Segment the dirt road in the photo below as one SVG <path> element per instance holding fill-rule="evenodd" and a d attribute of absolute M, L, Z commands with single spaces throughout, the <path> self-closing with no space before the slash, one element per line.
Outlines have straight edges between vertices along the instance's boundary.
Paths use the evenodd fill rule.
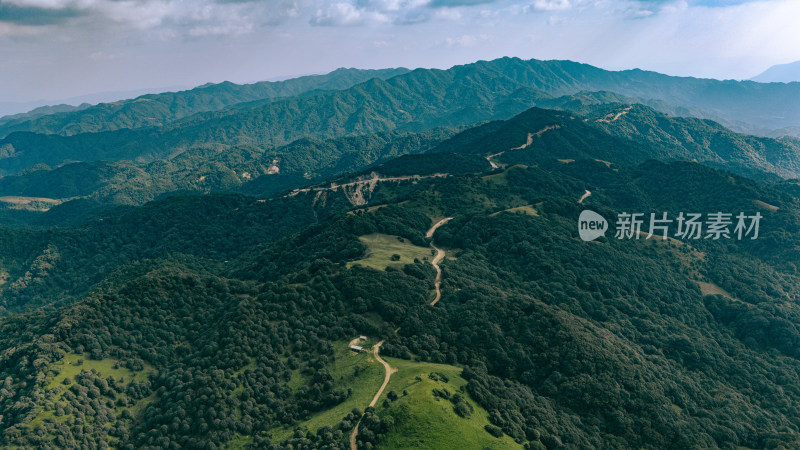
<path fill-rule="evenodd" d="M 398 370 L 393 368 L 388 363 L 379 356 L 379 348 L 385 341 L 381 341 L 373 347 L 373 354 L 376 360 L 384 366 L 385 371 L 385 375 L 383 383 L 371 401 L 368 407 L 374 407 L 388 384 L 392 374 Z M 441 281 L 441 269 L 438 264 L 445 257 L 445 252 L 437 247 L 431 242 L 431 247 L 437 252 L 431 263 L 437 273 L 435 283 L 436 294 L 435 299 L 429 304 L 432 306 L 436 304 L 441 297 L 440 285 Z M 432 238 L 437 229 L 452 219 L 452 217 L 442 219 L 432 226 L 426 233 L 426 238 Z M 350 435 L 350 450 L 357 450 L 357 446 L 356 439 L 359 431 L 360 419 Z M 351 345 L 359 339 L 355 338 L 350 344 Z M 397 328 L 395 333 L 401 329 Z"/>
<path fill-rule="evenodd" d="M 445 256 L 445 252 L 436 246 L 431 242 L 430 246 L 437 252 L 431 263 L 436 271 L 435 286 L 436 294 L 434 300 L 429 304 L 432 306 L 436 304 L 441 298 L 441 292 L 440 288 L 442 272 L 440 267 L 438 264 Z M 430 228 L 426 234 L 426 238 L 432 238 L 437 228 L 443 225 L 453 218 L 451 217 L 440 220 Z"/>
<path fill-rule="evenodd" d="M 393 373 L 394 373 L 398 370 L 393 368 L 379 356 L 379 348 L 385 341 L 381 341 L 373 347 L 373 354 L 377 361 L 383 365 L 385 369 L 385 375 L 383 383 L 368 406 L 373 407 L 377 404 L 378 400 L 387 386 Z M 357 450 L 356 439 L 360 423 L 360 419 L 350 436 L 350 446 L 351 450 Z"/>
<path fill-rule="evenodd" d="M 340 184 L 332 183 L 331 186 L 323 187 L 313 187 L 296 189 L 285 195 L 287 197 L 292 197 L 300 193 L 324 191 L 336 191 L 341 188 L 344 188 L 369 185 L 374 188 L 375 185 L 382 182 L 415 181 L 431 178 L 443 178 L 449 176 L 449 174 L 439 173 L 428 175 L 414 175 L 391 177 L 380 177 L 376 174 L 370 178 Z"/>
<path fill-rule="evenodd" d="M 396 370 L 391 367 L 388 363 L 379 356 L 379 350 L 380 346 L 385 342 L 381 341 L 373 347 L 373 353 L 375 358 L 384 366 L 385 370 L 385 376 L 384 381 L 380 388 L 375 395 L 369 405 L 370 407 L 374 407 L 376 405 L 379 398 L 385 389 L 389 382 L 391 376 Z"/>

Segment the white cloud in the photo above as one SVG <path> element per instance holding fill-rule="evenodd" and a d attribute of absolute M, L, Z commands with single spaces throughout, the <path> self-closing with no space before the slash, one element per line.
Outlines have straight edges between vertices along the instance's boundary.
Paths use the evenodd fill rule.
<path fill-rule="evenodd" d="M 25 7 L 49 9 L 60 9 L 74 6 L 79 2 L 72 0 L 4 0 L 5 3 L 11 4 L 16 6 Z"/>
<path fill-rule="evenodd" d="M 370 24 L 379 24 L 388 22 L 389 20 L 387 16 L 381 13 L 357 7 L 351 3 L 341 2 L 337 2 L 325 8 L 318 9 L 310 21 L 311 25 L 328 26 L 352 26 Z"/>
<path fill-rule="evenodd" d="M 344 65 L 363 67 L 408 66 L 440 67 L 506 55 L 542 59 L 571 59 L 613 69 L 637 67 L 674 74 L 720 77 L 751 77 L 773 64 L 800 60 L 800 36 L 796 23 L 800 13 L 799 0 L 527 0 L 523 1 L 439 0 L 0 0 L 0 61 L 9 62 L 0 73 L 0 97 L 18 97 L 20 92 L 39 97 L 42 89 L 61 90 L 72 86 L 75 95 L 102 87 L 108 90 L 138 86 L 110 84 L 122 79 L 151 86 L 185 84 L 186 80 L 209 81 L 229 78 L 250 81 L 279 75 L 318 72 Z M 13 14 L 1 15 L 10 4 L 17 9 Z M 31 15 L 39 12 L 48 20 L 31 20 Z M 96 73 L 93 84 L 86 79 L 89 71 Z M 208 64 L 209 56 L 220 63 Z M 20 7 L 26 15 L 20 20 Z"/>
<path fill-rule="evenodd" d="M 180 35 L 182 31 L 192 34 L 199 29 L 236 29 L 240 32 L 266 25 L 275 25 L 299 15 L 303 5 L 307 5 L 316 0 L 112 0 L 3 0 L 0 5 L 11 5 L 5 16 L 0 8 L 0 23 L 16 23 L 20 25 L 35 25 L 52 28 L 69 26 L 68 21 L 77 21 L 81 27 L 89 26 L 95 29 L 103 28 L 105 22 L 110 21 L 107 27 L 126 26 L 136 29 L 151 29 L 159 27 L 171 27 Z"/>
<path fill-rule="evenodd" d="M 565 10 L 569 9 L 573 6 L 570 0 L 536 0 L 530 5 L 534 10 L 547 11 L 552 11 Z"/>
<path fill-rule="evenodd" d="M 431 0 L 368 0 L 365 5 L 369 8 L 374 8 L 375 10 L 387 12 L 398 12 L 428 5 Z"/>
<path fill-rule="evenodd" d="M 120 24 L 127 24 L 139 29 L 152 28 L 161 25 L 167 18 L 182 15 L 181 11 L 177 4 L 158 0 L 146 1 L 122 0 L 124 1 L 104 1 L 98 2 L 95 6 L 95 11 L 102 16 Z"/>
<path fill-rule="evenodd" d="M 688 2 L 684 0 L 680 0 L 665 4 L 661 7 L 660 12 L 666 14 L 671 14 L 680 13 L 688 10 L 689 6 Z"/>
<path fill-rule="evenodd" d="M 313 25 L 338 26 L 348 26 L 392 23 L 406 25 L 428 21 L 439 13 L 440 9 L 431 7 L 431 0 L 356 0 L 355 2 L 343 1 L 334 3 L 322 2 L 325 6 L 317 8 L 309 22 Z"/>

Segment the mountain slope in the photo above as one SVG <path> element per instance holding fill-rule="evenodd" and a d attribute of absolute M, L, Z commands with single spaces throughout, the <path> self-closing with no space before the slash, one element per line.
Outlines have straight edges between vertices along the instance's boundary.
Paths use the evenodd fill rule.
<path fill-rule="evenodd" d="M 760 74 L 750 79 L 753 81 L 764 83 L 788 83 L 800 81 L 800 61 L 796 61 L 791 63 L 776 65 L 772 66 Z"/>
<path fill-rule="evenodd" d="M 533 448 L 796 447 L 800 377 L 797 372 L 799 279 L 787 259 L 797 244 L 800 200 L 751 181 L 693 163 L 648 163 L 633 167 L 610 167 L 589 159 L 540 167 L 514 167 L 483 176 L 465 175 L 378 185 L 368 208 L 341 207 L 342 189 L 333 190 L 324 206 L 312 191 L 262 202 L 218 197 L 175 199 L 105 217 L 94 233 L 85 271 L 103 274 L 92 291 L 57 309 L 13 316 L 0 322 L 3 352 L 0 438 L 4 445 L 118 446 L 147 447 L 223 445 L 288 448 L 347 448 L 348 435 L 360 418 L 359 448 L 408 446 L 417 437 L 463 444 L 467 436 L 489 444 L 510 439 Z M 609 217 L 620 211 L 762 211 L 762 237 L 752 242 L 700 240 L 677 244 L 658 240 L 605 238 L 589 244 L 577 238 L 576 218 L 585 206 Z M 431 307 L 434 271 L 427 260 L 381 271 L 348 263 L 368 256 L 359 237 L 381 233 L 420 247 L 426 244 L 425 231 L 439 216 L 455 217 L 433 235 L 437 247 L 445 249 L 440 302 Z M 375 383 L 370 363 L 348 355 L 342 344 L 361 334 L 385 342 L 381 351 L 399 371 L 375 407 L 325 415 Z M 486 434 L 443 435 L 434 425 L 444 420 L 456 428 L 478 420 Z M 31 278 L 45 280 L 74 258 L 40 261 Z M 137 262 L 124 262 L 111 271 L 104 264 L 122 249 L 147 249 Z M 288 234 L 266 236 L 270 221 L 286 223 Z M 80 240 L 57 238 L 49 243 L 59 248 L 82 245 Z M 729 296 L 702 295 L 708 284 Z M 576 201 L 585 188 L 593 192 L 582 206 Z M 45 248 L 57 232 L 39 236 Z M 304 205 L 314 214 L 291 216 Z M 208 211 L 196 210 L 209 199 L 215 205 Z M 130 230 L 140 230 L 134 241 L 125 240 Z M 534 213 L 513 212 L 526 204 Z M 778 209 L 758 207 L 755 199 Z"/>
<path fill-rule="evenodd" d="M 77 111 L 68 111 L 60 113 L 43 115 L 36 112 L 35 116 L 25 115 L 4 117 L 0 123 L 0 138 L 16 131 L 30 131 L 40 133 L 66 135 L 122 129 L 160 126 L 200 112 L 218 110 L 238 103 L 269 100 L 300 95 L 311 91 L 344 89 L 374 77 L 389 78 L 407 72 L 405 68 L 376 70 L 361 70 L 340 68 L 328 74 L 300 77 L 278 82 L 264 82 L 242 85 L 227 82 L 206 85 L 185 91 L 143 95 L 134 99 L 82 107 Z"/>
<path fill-rule="evenodd" d="M 586 101 L 596 103 L 621 98 L 640 101 L 670 113 L 685 113 L 718 120 L 736 129 L 759 130 L 792 127 L 800 123 L 800 96 L 800 85 L 765 85 L 756 83 L 678 78 L 642 71 L 611 72 L 568 61 L 523 61 L 513 57 L 455 67 L 447 70 L 416 70 L 384 80 L 376 78 L 344 90 L 311 94 L 274 101 L 245 103 L 221 110 L 195 114 L 161 127 L 79 134 L 69 137 L 14 133 L 0 141 L 0 171 L 10 175 L 39 163 L 55 166 L 72 161 L 166 158 L 198 145 L 245 145 L 263 148 L 288 144 L 309 135 L 321 140 L 353 134 L 367 134 L 396 130 L 417 131 L 435 127 L 469 125 L 492 119 L 506 119 L 535 105 L 586 108 Z M 587 100 L 552 99 L 553 95 L 575 94 L 587 91 L 610 91 L 616 94 L 598 94 Z M 142 98 L 124 107 L 153 103 L 158 101 Z M 218 96 L 209 94 L 204 106 Z M 175 101 L 181 111 L 185 100 Z M 208 90 L 225 88 L 212 86 Z"/>
<path fill-rule="evenodd" d="M 25 113 L 21 113 L 10 115 L 0 116 L 0 126 L 13 122 L 19 123 L 19 122 L 32 120 L 44 116 L 48 116 L 60 113 L 67 113 L 90 107 L 89 103 L 84 103 L 78 106 L 63 104 L 37 107 Z"/>
<path fill-rule="evenodd" d="M 498 97 L 509 94 L 515 88 L 524 90 L 519 93 L 535 100 L 574 94 L 584 91 L 607 91 L 638 99 L 653 106 L 662 106 L 670 112 L 680 107 L 702 118 L 709 118 L 730 126 L 748 131 L 756 129 L 773 129 L 798 125 L 800 121 L 800 108 L 794 100 L 800 96 L 800 86 L 788 85 L 763 85 L 756 83 L 671 77 L 656 73 L 637 70 L 612 72 L 569 61 L 524 61 L 514 57 L 454 67 L 446 71 L 418 69 L 407 74 L 388 80 L 385 88 L 402 87 L 405 91 L 423 96 L 426 104 L 435 107 L 445 101 L 461 98 L 463 103 L 474 103 L 478 110 L 474 114 L 479 116 L 481 108 L 492 113 L 489 101 L 504 104 Z M 425 122 L 426 110 L 404 108 L 419 122 Z M 376 96 L 385 100 L 399 95 L 388 92 Z M 366 87 L 373 92 L 382 88 Z M 498 110 L 493 116 L 502 118 Z M 392 116 L 381 116 L 396 121 Z M 482 119 L 491 118 L 483 113 Z M 524 94 L 525 90 L 533 90 L 528 94 Z M 511 97 L 506 101 L 517 100 Z"/>
<path fill-rule="evenodd" d="M 672 118 L 643 105 L 595 104 L 581 107 L 588 114 L 582 117 L 572 113 L 534 108 L 505 121 L 497 121 L 465 131 L 438 145 L 432 152 L 469 153 L 482 155 L 496 164 L 501 162 L 532 164 L 547 160 L 595 159 L 625 165 L 637 164 L 649 159 L 665 161 L 693 161 L 714 167 L 724 168 L 739 174 L 761 178 L 800 178 L 800 148 L 795 140 L 762 138 L 735 133 L 714 122 L 691 118 Z"/>
<path fill-rule="evenodd" d="M 52 169 L 42 165 L 26 170 L 23 174 L 0 177 L 0 197 L 13 196 L 60 199 L 86 198 L 105 204 L 141 204 L 167 194 L 181 192 L 227 192 L 236 191 L 253 195 L 266 196 L 328 178 L 355 171 L 400 155 L 421 153 L 454 134 L 454 129 L 435 129 L 416 133 L 401 132 L 397 131 L 324 140 L 306 138 L 265 152 L 248 146 L 197 146 L 169 159 L 142 162 L 124 161 L 108 162 L 104 161 L 71 163 Z"/>
<path fill-rule="evenodd" d="M 595 159 L 628 166 L 652 159 L 667 161 L 694 161 L 747 176 L 771 180 L 800 177 L 800 147 L 797 140 L 760 138 L 735 133 L 711 121 L 688 118 L 673 118 L 645 106 L 597 102 L 597 94 L 581 94 L 574 97 L 562 97 L 549 102 L 559 107 L 570 106 L 580 110 L 584 117 L 570 112 L 532 108 L 506 121 L 496 121 L 466 130 L 454 136 L 455 129 L 443 128 L 420 132 L 394 131 L 322 140 L 303 138 L 286 145 L 265 150 L 247 145 L 193 147 L 169 159 L 138 162 L 92 162 L 67 164 L 52 170 L 41 166 L 26 170 L 23 174 L 0 179 L 0 195 L 61 200 L 81 197 L 107 204 L 140 204 L 171 192 L 216 192 L 235 191 L 253 195 L 266 196 L 346 173 L 359 172 L 399 155 L 417 155 L 429 151 L 439 156 L 411 156 L 380 167 L 383 175 L 407 175 L 407 169 L 418 175 L 441 173 L 460 174 L 480 172 L 490 165 L 522 163 L 533 164 L 556 160 Z M 37 139 L 47 139 L 53 142 L 75 138 L 36 135 Z M 619 96 L 604 94 L 599 97 L 604 101 L 615 101 Z M 9 141 L 24 136 L 15 134 Z"/>

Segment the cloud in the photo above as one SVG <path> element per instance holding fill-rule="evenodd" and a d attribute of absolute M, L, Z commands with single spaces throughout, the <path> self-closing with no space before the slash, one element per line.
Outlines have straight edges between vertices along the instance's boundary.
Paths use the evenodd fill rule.
<path fill-rule="evenodd" d="M 544 59 L 571 59 L 613 69 L 639 67 L 673 74 L 720 77 L 749 77 L 776 63 L 799 59 L 800 37 L 796 24 L 800 8 L 799 0 L 496 0 L 0 0 L 0 97 L 41 96 L 46 88 L 60 96 L 62 90 L 72 89 L 74 94 L 100 89 L 113 90 L 146 85 L 171 85 L 226 79 L 249 81 L 278 75 L 320 72 L 346 64 L 361 67 L 410 66 L 439 67 L 508 55 Z"/>
<path fill-rule="evenodd" d="M 688 6 L 697 6 L 704 7 L 721 8 L 751 3 L 763 2 L 765 0 L 688 0 L 684 1 L 668 0 L 633 0 L 637 3 L 648 5 L 659 6 L 684 3 Z"/>
<path fill-rule="evenodd" d="M 365 8 L 359 8 L 352 4 L 344 2 L 337 2 L 325 8 L 317 10 L 314 16 L 310 19 L 310 24 L 318 26 L 353 26 L 357 25 L 385 23 L 389 21 L 388 17 L 378 12 L 370 11 Z"/>
<path fill-rule="evenodd" d="M 15 5 L 21 7 L 25 7 L 47 9 L 61 9 L 73 6 L 75 6 L 76 0 L 4 0 L 4 3 Z"/>
<path fill-rule="evenodd" d="M 0 2 L 0 22 L 10 23 L 20 25 L 39 26 L 59 24 L 64 23 L 75 18 L 80 17 L 85 14 L 78 9 L 73 7 L 67 7 L 60 9 L 41 7 L 43 6 L 31 6 L 19 5 L 11 3 Z"/>
<path fill-rule="evenodd" d="M 436 15 L 431 13 L 431 0 L 358 0 L 354 2 L 340 1 L 317 9 L 308 23 L 318 26 L 349 26 L 393 23 L 397 25 L 406 25 L 424 22 Z"/>
<path fill-rule="evenodd" d="M 480 5 L 492 3 L 496 3 L 498 0 L 434 0 L 430 2 L 430 6 L 435 7 L 448 7 L 471 6 Z"/>
<path fill-rule="evenodd" d="M 569 9 L 573 6 L 570 0 L 535 0 L 531 6 L 534 10 L 547 11 L 552 11 L 565 10 Z"/>
<path fill-rule="evenodd" d="M 238 35 L 250 33 L 263 27 L 279 25 L 296 18 L 303 18 L 306 23 L 315 26 L 329 26 L 412 25 L 435 20 L 449 21 L 462 19 L 462 11 L 473 10 L 479 5 L 503 4 L 497 0 L 222 0 L 0 0 L 0 23 L 53 28 L 73 25 L 77 29 L 80 24 L 97 30 L 103 28 L 124 31 L 123 27 L 133 30 L 151 30 L 150 36 L 181 36 L 188 37 Z M 556 5 L 561 0 L 546 0 Z"/>
<path fill-rule="evenodd" d="M 276 25 L 299 15 L 301 4 L 309 4 L 316 0 L 0 0 L 0 22 L 41 27 L 57 27 L 78 24 L 77 19 L 85 19 L 79 24 L 93 29 L 126 27 L 136 30 L 162 28 L 156 33 L 168 36 L 211 36 L 244 34 L 261 26 Z"/>

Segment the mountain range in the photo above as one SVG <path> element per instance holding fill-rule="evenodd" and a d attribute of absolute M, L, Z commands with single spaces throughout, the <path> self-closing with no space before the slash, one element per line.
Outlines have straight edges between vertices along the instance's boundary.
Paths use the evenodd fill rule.
<path fill-rule="evenodd" d="M 41 133 L 67 135 L 81 133 L 133 128 L 160 126 L 197 113 L 222 109 L 235 104 L 289 97 L 319 90 L 333 90 L 342 89 L 372 78 L 387 78 L 404 73 L 408 69 L 362 70 L 341 68 L 325 75 L 312 75 L 276 82 L 262 82 L 244 85 L 239 85 L 229 82 L 205 85 L 186 91 L 142 95 L 133 99 L 92 105 L 84 104 L 78 107 L 61 106 L 36 108 L 28 113 L 0 117 L 0 135 L 4 136 L 15 131 L 33 131 Z"/>
<path fill-rule="evenodd" d="M 757 136 L 730 129 L 735 124 L 767 130 L 793 125 L 794 85 L 683 79 L 640 71 L 610 72 L 571 62 L 504 59 L 439 70 L 338 71 L 326 76 L 247 87 L 226 84 L 120 103 L 127 113 L 115 117 L 110 104 L 19 119 L 1 141 L 0 222 L 0 445 L 21 448 L 296 448 L 321 449 L 476 448 L 502 449 L 667 448 L 795 448 L 800 446 L 800 276 L 796 249 L 800 248 L 800 140 Z M 587 209 L 608 222 L 608 232 L 589 243 L 581 239 L 579 217 Z M 688 212 L 703 215 L 703 233 L 694 239 L 675 232 Z M 642 213 L 642 233 L 616 234 L 614 228 L 627 213 Z M 669 240 L 646 233 L 656 217 L 670 218 Z M 709 229 L 712 214 L 731 215 L 726 234 Z M 736 214 L 760 219 L 759 228 L 735 231 Z M 770 106 L 787 114 L 781 121 L 766 117 Z M 155 125 L 140 119 L 155 110 L 162 111 Z"/>

